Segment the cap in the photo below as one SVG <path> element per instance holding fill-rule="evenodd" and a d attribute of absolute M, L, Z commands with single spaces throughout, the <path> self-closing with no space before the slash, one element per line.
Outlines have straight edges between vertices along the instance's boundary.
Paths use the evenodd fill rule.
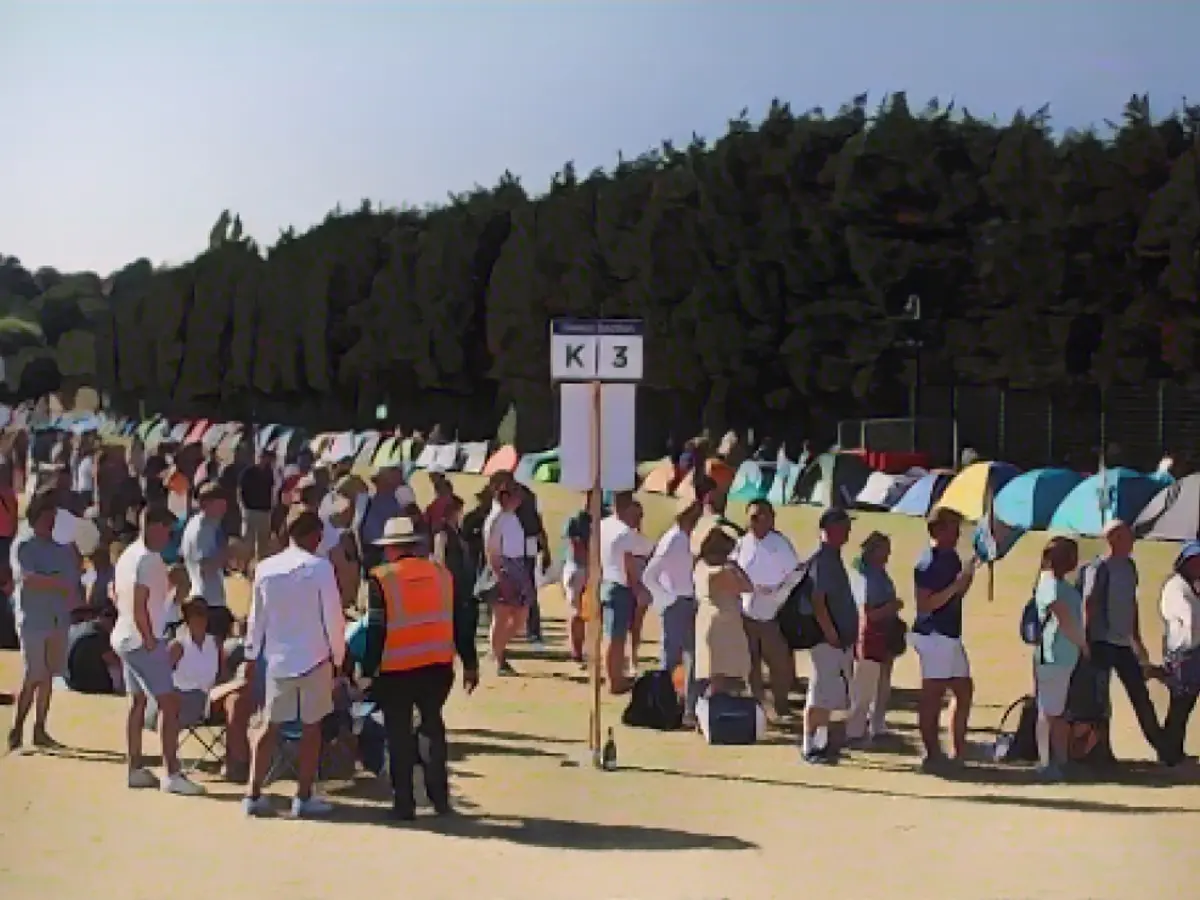
<path fill-rule="evenodd" d="M 1176 570 L 1180 569 L 1187 561 L 1200 555 L 1200 540 L 1194 540 L 1185 544 L 1181 550 L 1175 562 L 1175 566 Z"/>
<path fill-rule="evenodd" d="M 375 546 L 401 545 L 417 543 L 423 539 L 423 535 L 418 531 L 412 519 L 405 516 L 391 518 L 386 523 L 381 537 L 374 541 Z"/>
<path fill-rule="evenodd" d="M 825 530 L 840 525 L 847 524 L 852 520 L 849 514 L 844 508 L 838 507 L 828 507 L 821 514 L 818 521 L 818 525 L 821 530 Z"/>

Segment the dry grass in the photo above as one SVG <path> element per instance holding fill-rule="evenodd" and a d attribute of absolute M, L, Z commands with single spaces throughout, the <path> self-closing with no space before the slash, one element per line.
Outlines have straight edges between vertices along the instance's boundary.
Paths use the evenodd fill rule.
<path fill-rule="evenodd" d="M 577 765 L 586 735 L 588 689 L 576 667 L 563 660 L 562 600 L 550 588 L 543 593 L 552 652 L 546 658 L 514 660 L 526 678 L 486 681 L 471 699 L 456 691 L 449 706 L 455 791 L 467 818 L 456 825 L 420 824 L 403 832 L 380 826 L 384 793 L 369 779 L 327 786 L 342 808 L 331 823 L 243 822 L 233 804 L 238 792 L 214 783 L 211 799 L 192 801 L 125 790 L 119 756 L 123 702 L 114 698 L 59 697 L 54 725 L 60 737 L 80 751 L 0 761 L 0 897 L 18 899 L 105 898 L 320 897 L 404 892 L 430 898 L 689 898 L 790 898 L 814 891 L 826 898 L 1127 898 L 1148 896 L 1195 879 L 1200 787 L 1141 764 L 1126 768 L 1115 783 L 1039 787 L 1024 771 L 977 765 L 963 781 L 938 781 L 913 772 L 915 659 L 900 659 L 892 723 L 905 741 L 895 752 L 856 753 L 835 770 L 803 768 L 786 736 L 749 748 L 708 748 L 692 735 L 617 730 L 622 772 L 605 775 Z M 1041 539 L 1032 534 L 996 569 L 995 601 L 989 603 L 983 577 L 966 604 L 966 636 L 978 682 L 974 739 L 987 742 L 1002 707 L 1028 688 L 1029 656 L 1015 634 L 1017 618 L 1032 579 Z M 889 515 L 863 515 L 854 527 L 862 533 L 877 527 L 893 535 L 895 579 L 908 600 L 909 570 L 924 541 L 920 522 Z M 1137 550 L 1143 577 L 1142 616 L 1151 648 L 1160 636 L 1154 598 L 1175 548 L 1146 544 Z M 1117 691 L 1114 741 L 1119 754 L 1136 760 L 1148 757 L 1126 701 Z M 580 500 L 553 485 L 537 488 L 552 538 Z M 780 525 L 803 548 L 815 541 L 815 511 L 791 507 L 780 512 Z M 662 531 L 670 515 L 670 500 L 647 496 L 647 532 Z M 469 500 L 481 479 L 458 476 L 459 492 Z M 618 722 L 621 703 L 607 702 L 606 722 Z M 12 679 L 16 660 L 4 653 L 0 671 Z"/>

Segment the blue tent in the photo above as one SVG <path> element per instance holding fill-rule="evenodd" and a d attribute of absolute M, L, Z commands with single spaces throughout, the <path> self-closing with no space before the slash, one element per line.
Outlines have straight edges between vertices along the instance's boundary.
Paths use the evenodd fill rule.
<path fill-rule="evenodd" d="M 776 467 L 773 463 L 760 462 L 753 460 L 745 460 L 738 469 L 728 492 L 728 500 L 740 503 L 748 503 L 754 500 L 767 498 L 774 480 Z"/>
<path fill-rule="evenodd" d="M 1107 523 L 1117 519 L 1133 524 L 1144 508 L 1163 487 L 1162 477 L 1153 477 L 1128 468 L 1117 467 L 1090 477 L 1078 484 L 1061 503 L 1051 519 L 1051 529 L 1069 531 L 1082 535 L 1099 535 Z"/>
<path fill-rule="evenodd" d="M 519 459 L 514 475 L 515 480 L 522 484 L 531 485 L 535 484 L 535 473 L 542 464 L 559 458 L 559 452 L 557 447 L 549 450 L 526 454 Z"/>
<path fill-rule="evenodd" d="M 927 515 L 934 504 L 936 504 L 953 478 L 953 472 L 930 472 L 910 487 L 892 508 L 891 512 L 905 515 L 923 517 Z"/>
<path fill-rule="evenodd" d="M 1047 468 L 1033 470 L 1017 476 L 1001 489 L 995 497 L 993 508 L 995 517 L 1006 524 L 1024 529 L 1044 529 L 1048 527 L 1056 510 L 1066 497 L 1084 480 L 1084 476 L 1069 469 Z"/>
<path fill-rule="evenodd" d="M 803 471 L 800 465 L 789 462 L 779 462 L 776 466 L 775 474 L 767 493 L 767 499 L 776 507 L 782 506 L 790 502 L 795 492 L 796 485 Z"/>

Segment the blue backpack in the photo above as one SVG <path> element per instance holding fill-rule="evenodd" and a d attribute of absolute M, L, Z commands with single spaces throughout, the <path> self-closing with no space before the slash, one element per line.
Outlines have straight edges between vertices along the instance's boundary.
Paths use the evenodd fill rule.
<path fill-rule="evenodd" d="M 1039 616 L 1037 606 L 1036 596 L 1033 596 L 1025 605 L 1022 611 L 1019 628 L 1021 640 L 1028 645 L 1039 645 L 1051 614 L 1048 609 L 1046 616 Z"/>

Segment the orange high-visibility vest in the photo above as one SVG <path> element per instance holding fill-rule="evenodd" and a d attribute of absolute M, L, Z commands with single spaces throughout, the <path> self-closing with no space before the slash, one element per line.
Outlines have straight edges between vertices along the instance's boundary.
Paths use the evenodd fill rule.
<path fill-rule="evenodd" d="M 382 588 L 386 612 L 386 632 L 379 673 L 400 672 L 438 664 L 452 664 L 455 653 L 453 622 L 453 583 L 451 574 L 442 566 L 428 559 L 406 558 L 378 566 L 370 572 Z"/>

